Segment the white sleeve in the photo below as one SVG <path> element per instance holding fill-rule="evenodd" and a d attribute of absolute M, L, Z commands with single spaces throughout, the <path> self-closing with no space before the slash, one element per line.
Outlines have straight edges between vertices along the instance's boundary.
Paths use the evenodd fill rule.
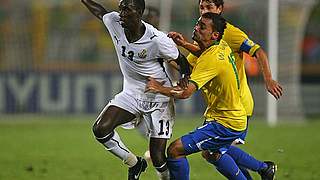
<path fill-rule="evenodd" d="M 120 22 L 120 17 L 118 12 L 112 12 L 105 14 L 102 19 L 104 24 L 107 28 L 110 34 L 111 35 L 117 35 L 119 34 L 119 30 L 121 30 L 121 26 L 119 20 Z M 112 37 L 114 36 L 110 36 Z"/>
<path fill-rule="evenodd" d="M 158 49 L 159 53 L 159 58 L 168 59 L 177 59 L 179 55 L 179 51 L 176 45 L 172 39 L 168 37 L 167 36 L 167 35 L 161 32 L 157 38 Z"/>

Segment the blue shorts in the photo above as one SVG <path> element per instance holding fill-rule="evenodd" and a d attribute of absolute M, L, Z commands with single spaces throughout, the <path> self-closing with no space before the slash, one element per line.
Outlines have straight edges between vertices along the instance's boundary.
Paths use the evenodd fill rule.
<path fill-rule="evenodd" d="M 250 116 L 247 116 L 247 126 L 245 130 L 245 133 L 242 134 L 240 138 L 239 136 L 239 138 L 235 140 L 236 144 L 245 144 L 245 139 L 247 135 L 249 123 Z"/>
<path fill-rule="evenodd" d="M 190 154 L 198 152 L 204 150 L 209 150 L 212 152 L 219 152 L 223 154 L 228 150 L 233 141 L 241 137 L 245 137 L 246 131 L 237 131 L 227 128 L 220 124 L 214 121 L 209 122 L 186 135 L 182 136 L 181 139 L 186 154 Z"/>

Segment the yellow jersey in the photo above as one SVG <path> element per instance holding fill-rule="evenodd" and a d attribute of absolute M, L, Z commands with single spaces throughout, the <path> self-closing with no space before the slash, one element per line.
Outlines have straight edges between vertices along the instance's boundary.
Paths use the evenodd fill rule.
<path fill-rule="evenodd" d="M 236 66 L 238 71 L 240 83 L 240 86 L 241 100 L 246 110 L 247 114 L 247 116 L 251 116 L 253 112 L 254 104 L 254 103 L 250 89 L 247 80 L 244 63 L 245 63 L 243 59 L 243 52 L 247 52 L 250 56 L 254 56 L 255 52 L 261 47 L 259 45 L 250 40 L 246 34 L 238 28 L 228 23 L 227 24 L 227 25 L 223 35 L 222 39 L 227 42 L 229 46 L 233 52 L 235 57 Z M 197 60 L 197 57 L 191 54 L 190 53 L 188 57 L 187 58 L 191 66 L 193 66 Z"/>
<path fill-rule="evenodd" d="M 226 127 L 237 131 L 241 131 L 246 129 L 247 122 L 246 111 L 240 99 L 240 82 L 234 58 L 232 51 L 225 41 L 221 40 L 220 43 L 213 45 L 203 52 L 194 64 L 190 77 L 190 81 L 196 85 L 198 90 L 200 88 L 207 103 L 207 107 L 204 116 L 209 122 L 213 120 L 221 124 Z"/>

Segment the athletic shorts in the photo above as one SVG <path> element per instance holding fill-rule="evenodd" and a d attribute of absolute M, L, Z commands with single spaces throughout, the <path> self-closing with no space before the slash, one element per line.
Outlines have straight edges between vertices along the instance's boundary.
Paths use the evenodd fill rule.
<path fill-rule="evenodd" d="M 235 143 L 238 144 L 245 144 L 245 139 L 247 135 L 248 129 L 249 124 L 250 116 L 247 116 L 247 126 L 244 133 L 243 132 L 242 136 L 235 140 Z"/>
<path fill-rule="evenodd" d="M 188 134 L 181 137 L 181 140 L 185 150 L 186 154 L 190 154 L 198 152 L 204 150 L 208 150 L 211 152 L 219 152 L 223 154 L 228 150 L 233 141 L 243 136 L 246 132 L 247 131 L 237 131 L 227 128 L 220 124 L 214 121 L 209 121 L 211 122 L 207 122 L 202 126 L 193 131 Z"/>
<path fill-rule="evenodd" d="M 135 115 L 137 117 L 132 121 L 121 126 L 126 129 L 131 129 L 136 127 L 139 123 L 143 123 L 145 125 L 148 132 L 147 133 L 149 137 L 169 139 L 172 135 L 172 131 L 174 122 L 175 114 L 174 102 L 172 98 L 169 102 L 155 102 L 140 100 L 135 98 L 129 94 L 125 93 L 126 92 L 121 92 L 114 97 L 106 106 L 103 111 L 104 111 L 111 105 L 116 106 L 129 112 Z"/>

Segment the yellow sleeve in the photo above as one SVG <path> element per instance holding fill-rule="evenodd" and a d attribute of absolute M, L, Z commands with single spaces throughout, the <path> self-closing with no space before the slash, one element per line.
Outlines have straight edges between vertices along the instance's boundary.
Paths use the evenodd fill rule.
<path fill-rule="evenodd" d="M 223 38 L 228 44 L 231 48 L 233 52 L 241 52 L 241 51 L 245 52 L 251 56 L 253 56 L 256 51 L 260 48 L 260 45 L 257 44 L 248 38 L 248 37 L 243 31 L 236 27 L 228 23 L 227 22 L 227 27 L 225 30 Z"/>
<path fill-rule="evenodd" d="M 211 54 L 212 55 L 207 55 L 199 57 L 198 60 L 198 61 L 192 72 L 190 77 L 190 81 L 194 83 L 197 87 L 198 90 L 202 87 L 208 82 L 218 75 L 220 70 L 218 63 L 216 59 L 218 58 L 216 56 Z"/>
<path fill-rule="evenodd" d="M 197 57 L 191 53 L 189 53 L 189 56 L 188 54 L 187 59 L 189 63 L 192 67 L 194 67 L 197 61 L 198 57 Z"/>

